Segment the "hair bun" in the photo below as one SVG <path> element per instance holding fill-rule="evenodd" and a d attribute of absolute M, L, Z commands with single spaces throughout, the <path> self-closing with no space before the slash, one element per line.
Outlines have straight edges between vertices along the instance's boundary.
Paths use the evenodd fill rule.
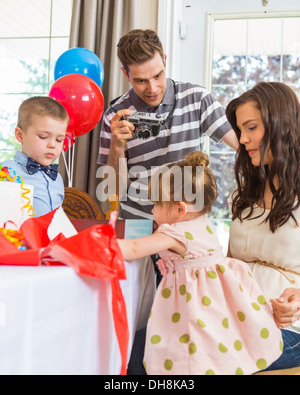
<path fill-rule="evenodd" d="M 208 167 L 209 163 L 209 158 L 207 154 L 199 151 L 195 151 L 190 153 L 185 156 L 185 160 L 188 166 L 190 166 L 194 167 L 199 166 Z"/>

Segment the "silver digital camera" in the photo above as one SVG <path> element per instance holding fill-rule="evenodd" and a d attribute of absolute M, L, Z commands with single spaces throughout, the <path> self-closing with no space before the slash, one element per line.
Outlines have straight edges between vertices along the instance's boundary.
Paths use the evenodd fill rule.
<path fill-rule="evenodd" d="M 133 124 L 135 128 L 134 134 L 140 139 L 147 139 L 153 136 L 157 136 L 159 133 L 162 125 L 164 121 L 164 119 L 161 114 L 151 113 L 139 112 L 135 112 L 130 116 L 126 116 L 126 120 Z"/>

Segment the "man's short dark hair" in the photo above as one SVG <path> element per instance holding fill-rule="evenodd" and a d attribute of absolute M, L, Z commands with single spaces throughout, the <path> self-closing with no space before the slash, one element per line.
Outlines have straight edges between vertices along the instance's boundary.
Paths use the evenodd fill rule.
<path fill-rule="evenodd" d="M 164 53 L 163 47 L 161 42 L 158 36 L 154 31 L 149 29 L 147 30 L 136 29 L 131 31 L 121 38 L 117 46 L 118 50 L 118 56 L 127 73 L 129 72 L 128 66 L 135 64 L 141 64 L 151 59 L 155 56 L 157 51 L 163 59 Z"/>

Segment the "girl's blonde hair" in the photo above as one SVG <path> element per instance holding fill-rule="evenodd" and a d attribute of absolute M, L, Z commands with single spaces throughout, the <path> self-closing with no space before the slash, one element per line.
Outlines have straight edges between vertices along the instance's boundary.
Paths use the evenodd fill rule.
<path fill-rule="evenodd" d="M 218 193 L 217 188 L 216 178 L 212 171 L 208 168 L 209 162 L 209 158 L 207 154 L 197 151 L 188 154 L 180 161 L 166 166 L 158 171 L 150 178 L 149 185 L 149 199 L 154 203 L 161 205 L 166 202 L 172 204 L 181 201 L 190 204 L 196 204 L 200 194 L 202 203 L 200 207 L 196 205 L 198 213 L 205 214 L 210 213 L 213 205 L 217 198 Z M 191 193 L 195 198 L 191 201 Z"/>

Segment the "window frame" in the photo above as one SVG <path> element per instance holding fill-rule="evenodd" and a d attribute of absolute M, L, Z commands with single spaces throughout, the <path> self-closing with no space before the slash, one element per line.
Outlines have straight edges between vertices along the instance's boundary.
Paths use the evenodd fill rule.
<path fill-rule="evenodd" d="M 300 10 L 279 11 L 259 11 L 245 12 L 207 13 L 206 18 L 206 34 L 205 47 L 204 70 L 204 84 L 211 93 L 213 90 L 213 72 L 214 40 L 215 22 L 222 20 L 241 20 L 262 19 L 277 18 L 282 20 L 285 18 L 300 18 Z M 222 238 L 222 246 L 225 252 L 226 250 L 226 246 L 229 236 L 230 218 L 210 218 L 218 229 L 217 232 L 220 238 Z M 211 141 L 206 136 L 204 146 L 204 150 L 211 158 L 211 162 L 213 162 L 213 157 L 226 152 L 221 147 L 219 151 L 215 148 L 211 148 Z M 283 57 L 283 46 L 280 53 L 281 59 L 281 64 L 280 79 L 282 80 L 283 75 L 282 71 Z M 249 54 L 247 52 L 246 57 L 246 65 L 247 63 L 247 58 Z M 284 31 L 281 28 L 281 37 Z M 245 83 L 246 83 L 247 74 L 246 72 Z M 248 36 L 244 38 L 248 41 Z M 229 151 L 227 155 L 231 155 Z M 235 155 L 233 150 L 232 155 Z M 227 230 L 224 229 L 227 225 Z M 247 30 L 247 35 L 248 35 L 248 28 Z"/>
<path fill-rule="evenodd" d="M 206 20 L 207 32 L 207 36 L 205 42 L 204 74 L 205 85 L 210 92 L 212 88 L 212 69 L 213 53 L 214 31 L 214 25 L 215 21 L 221 20 L 244 19 L 255 19 L 278 18 L 300 18 L 300 10 L 295 10 L 283 11 L 277 10 L 279 11 L 258 11 L 244 12 L 214 13 L 207 13 Z"/>
<path fill-rule="evenodd" d="M 70 29 L 68 35 L 57 34 L 54 27 L 53 21 L 55 13 L 55 7 L 58 5 L 57 0 L 49 0 L 49 9 L 47 5 L 46 10 L 49 16 L 49 26 L 47 26 L 47 34 L 41 34 L 33 36 L 31 35 L 24 35 L 8 36 L 2 35 L 0 38 L 0 45 L 2 40 L 24 40 L 24 44 L 28 39 L 28 41 L 37 40 L 47 40 L 48 49 L 47 54 L 47 58 L 45 58 L 48 62 L 46 70 L 45 80 L 47 88 L 45 90 L 37 92 L 21 89 L 17 92 L 12 90 L 12 91 L 7 90 L 0 93 L 1 96 L 6 97 L 14 97 L 24 96 L 24 101 L 26 98 L 25 96 L 29 97 L 37 95 L 42 96 L 47 96 L 50 90 L 51 86 L 53 82 L 52 70 L 53 60 L 53 44 L 54 40 L 68 40 L 68 46 L 65 50 L 69 49 L 70 35 L 71 34 Z M 14 146 L 9 146 L 5 148 L 0 148 L 0 156 L 7 153 L 12 156 L 16 149 Z M 69 0 L 71 12 L 73 7 L 73 0 Z M 71 26 L 72 13 L 69 17 L 70 28 Z"/>

